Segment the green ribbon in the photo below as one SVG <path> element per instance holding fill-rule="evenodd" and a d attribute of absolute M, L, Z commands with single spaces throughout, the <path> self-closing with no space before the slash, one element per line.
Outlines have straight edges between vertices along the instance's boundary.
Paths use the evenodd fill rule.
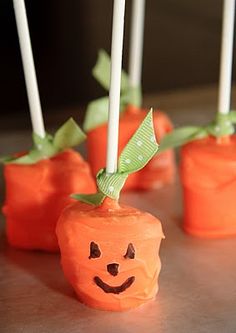
<path fill-rule="evenodd" d="M 80 128 L 72 118 L 71 118 L 63 124 L 56 132 L 54 136 L 46 133 L 45 137 L 41 137 L 34 133 L 33 134 L 33 141 L 34 145 L 26 155 L 17 158 L 10 156 L 5 157 L 1 158 L 1 162 L 7 164 L 11 163 L 18 164 L 33 164 L 43 159 L 52 157 L 64 150 L 71 147 L 75 146 L 79 144 L 85 140 L 86 136 Z"/>
<path fill-rule="evenodd" d="M 159 153 L 171 148 L 175 148 L 183 145 L 191 141 L 209 136 L 210 135 L 218 138 L 218 137 L 230 135 L 234 133 L 234 124 L 236 124 L 236 111 L 231 111 L 227 114 L 223 114 L 217 113 L 215 120 L 211 123 L 209 125 L 200 127 L 201 126 L 191 126 L 183 127 L 176 129 L 170 133 L 164 136 L 160 143 L 160 145 L 158 153 Z"/>
<path fill-rule="evenodd" d="M 158 145 L 156 140 L 153 122 L 153 113 L 151 109 L 135 133 L 124 148 L 119 158 L 117 172 L 113 174 L 107 174 L 105 169 L 101 169 L 98 173 L 96 178 L 97 180 L 98 193 L 89 195 L 81 194 L 76 194 L 71 197 L 83 202 L 94 205 L 100 205 L 106 196 L 116 200 L 119 199 L 121 189 L 122 189 L 129 174 L 131 174 L 143 168 L 156 153 L 158 149 Z"/>
<path fill-rule="evenodd" d="M 86 113 L 83 129 L 87 132 L 93 129 L 102 124 L 106 123 L 108 119 L 108 109 L 109 99 L 107 96 L 95 100 L 89 103 L 87 108 Z M 122 69 L 121 78 L 121 89 L 120 108 L 120 112 L 123 112 L 126 106 L 130 104 L 140 107 L 142 103 L 141 87 L 132 87 L 130 86 L 128 74 Z M 109 91 L 110 83 L 110 77 L 111 63 L 109 55 L 103 50 L 99 50 L 98 59 L 96 64 L 92 71 L 93 76 L 101 85 L 105 90 Z"/>

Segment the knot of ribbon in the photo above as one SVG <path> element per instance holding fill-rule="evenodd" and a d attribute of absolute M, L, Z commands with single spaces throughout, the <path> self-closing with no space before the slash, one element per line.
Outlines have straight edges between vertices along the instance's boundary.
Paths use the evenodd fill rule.
<path fill-rule="evenodd" d="M 56 132 L 53 136 L 47 133 L 43 138 L 39 136 L 35 133 L 33 133 L 33 146 L 28 153 L 20 157 L 9 156 L 1 158 L 1 162 L 5 164 L 13 163 L 16 164 L 33 164 L 43 159 L 52 157 L 56 155 L 64 150 L 75 146 L 79 144 L 85 140 L 86 136 L 80 128 L 72 118 L 71 118 L 63 124 Z"/>
<path fill-rule="evenodd" d="M 175 148 L 183 145 L 191 141 L 209 136 L 210 135 L 218 138 L 218 137 L 230 135 L 234 133 L 234 124 L 236 124 L 236 111 L 231 111 L 227 114 L 223 114 L 217 113 L 214 121 L 209 124 L 205 126 L 189 126 L 178 128 L 168 134 L 164 136 L 160 143 L 159 152 L 161 152 L 171 148 Z"/>
<path fill-rule="evenodd" d="M 107 122 L 108 118 L 109 97 L 105 96 L 95 100 L 89 103 L 87 108 L 86 113 L 83 129 L 87 132 Z M 141 86 L 132 87 L 129 82 L 129 78 L 127 73 L 122 69 L 121 78 L 121 89 L 120 108 L 120 112 L 123 112 L 125 108 L 129 103 L 135 106 L 140 107 L 142 103 Z M 92 71 L 93 76 L 101 85 L 106 91 L 109 91 L 110 84 L 110 80 L 111 62 L 109 55 L 104 50 L 100 50 L 98 55 L 98 59 L 96 64 Z"/>
<path fill-rule="evenodd" d="M 107 174 L 105 169 L 101 169 L 96 176 L 98 192 L 94 194 L 76 194 L 71 197 L 83 202 L 94 205 L 100 205 L 106 197 L 117 200 L 119 199 L 121 189 L 122 189 L 128 176 L 133 173 L 143 168 L 157 152 L 158 146 L 155 135 L 153 123 L 153 113 L 151 109 L 135 133 L 129 141 L 121 153 L 118 162 L 117 172 L 111 174 Z"/>

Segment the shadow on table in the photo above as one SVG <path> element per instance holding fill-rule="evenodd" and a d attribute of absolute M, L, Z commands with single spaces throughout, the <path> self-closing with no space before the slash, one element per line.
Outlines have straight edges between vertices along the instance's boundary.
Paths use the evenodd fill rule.
<path fill-rule="evenodd" d="M 65 279 L 60 265 L 60 258 L 59 254 L 50 254 L 38 251 L 27 251 L 15 249 L 9 246 L 6 241 L 5 237 L 1 237 L 1 250 L 2 254 L 7 260 L 7 261 L 20 268 L 41 282 L 49 288 L 64 295 L 65 297 L 75 298 L 74 292 Z"/>

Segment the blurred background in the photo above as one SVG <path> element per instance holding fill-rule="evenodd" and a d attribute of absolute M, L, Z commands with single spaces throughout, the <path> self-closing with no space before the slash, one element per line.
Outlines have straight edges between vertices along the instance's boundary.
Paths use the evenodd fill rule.
<path fill-rule="evenodd" d="M 41 100 L 45 117 L 52 117 L 66 109 L 74 109 L 78 107 L 83 110 L 89 100 L 101 96 L 105 93 L 91 76 L 91 70 L 95 63 L 99 48 L 103 48 L 110 52 L 110 46 L 112 11 L 112 0 L 26 0 L 27 11 Z M 146 0 L 146 9 L 143 73 L 143 90 L 145 94 L 151 94 L 218 83 L 221 30 L 222 0 Z M 0 63 L 0 129 L 6 129 L 10 126 L 7 120 L 11 118 L 11 126 L 20 127 L 30 126 L 27 98 L 16 28 L 12 0 L 0 0 L 0 38 L 1 42 Z M 125 32 L 124 59 L 123 67 L 127 69 L 131 5 L 131 1 L 127 0 Z M 233 75 L 235 78 L 235 65 Z M 12 119 L 18 119 L 15 123 Z"/>

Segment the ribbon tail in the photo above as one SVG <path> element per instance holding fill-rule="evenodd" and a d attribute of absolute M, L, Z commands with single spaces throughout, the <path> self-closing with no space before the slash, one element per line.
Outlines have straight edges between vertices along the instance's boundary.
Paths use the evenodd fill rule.
<path fill-rule="evenodd" d="M 109 98 L 107 97 L 103 97 L 89 103 L 87 108 L 86 113 L 85 119 L 83 127 L 86 132 L 88 132 L 93 129 L 107 122 L 108 120 L 108 112 Z"/>
<path fill-rule="evenodd" d="M 83 142 L 86 138 L 86 137 L 85 133 L 84 133 L 73 119 L 74 118 L 71 118 L 65 122 L 56 132 L 53 139 L 53 145 L 57 150 L 61 150 L 73 147 L 78 145 Z"/>
<path fill-rule="evenodd" d="M 75 194 L 71 195 L 72 198 L 84 203 L 92 205 L 99 206 L 104 200 L 106 196 L 106 195 L 102 194 L 104 193 L 98 192 L 99 193 L 91 194 Z"/>
<path fill-rule="evenodd" d="M 230 111 L 229 115 L 230 121 L 234 124 L 236 124 L 236 111 L 232 110 L 234 111 Z"/>
<path fill-rule="evenodd" d="M 93 76 L 101 85 L 106 91 L 109 91 L 110 83 L 110 82 L 111 61 L 109 56 L 105 50 L 101 49 L 98 54 L 98 57 L 97 62 L 95 66 L 92 71 Z M 128 76 L 126 72 L 122 70 L 121 77 L 121 92 L 122 92 L 128 89 L 129 85 L 129 80 Z"/>
<path fill-rule="evenodd" d="M 142 95 L 141 86 L 136 86 L 138 87 L 130 87 L 125 91 L 122 93 L 121 100 L 121 108 L 123 108 L 129 104 L 131 104 L 137 107 L 141 107 L 142 103 Z"/>
<path fill-rule="evenodd" d="M 11 155 L 4 155 L 6 156 L 1 156 L 0 159 L 0 164 L 6 164 L 11 162 L 17 159 L 15 158 Z"/>
<path fill-rule="evenodd" d="M 137 171 L 143 168 L 156 153 L 157 153 L 159 145 L 158 145 L 156 140 L 153 122 L 153 110 L 151 109 L 143 121 L 122 152 L 119 159 L 118 168 L 119 172 L 123 172 L 129 174 Z"/>
<path fill-rule="evenodd" d="M 168 149 L 175 148 L 194 140 L 194 139 L 206 137 L 208 133 L 204 127 L 190 126 L 189 127 L 185 127 L 176 129 L 170 133 L 164 136 L 161 141 L 158 153 L 160 153 Z"/>

